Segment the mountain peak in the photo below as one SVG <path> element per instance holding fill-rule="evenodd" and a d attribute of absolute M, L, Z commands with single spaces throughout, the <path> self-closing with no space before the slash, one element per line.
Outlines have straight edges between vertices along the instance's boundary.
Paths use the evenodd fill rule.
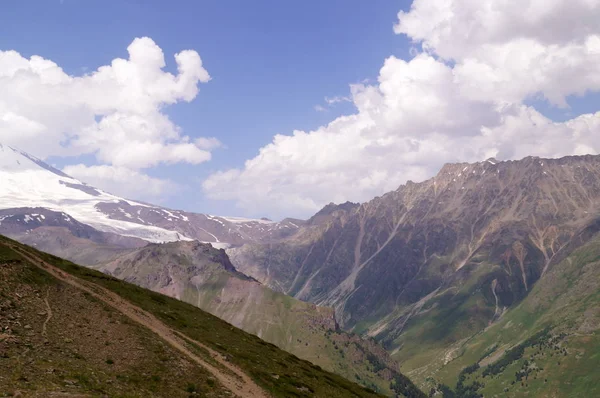
<path fill-rule="evenodd" d="M 61 171 L 49 165 L 40 159 L 25 152 L 19 149 L 6 145 L 0 143 L 0 169 L 5 170 L 21 171 L 24 170 L 34 170 L 37 168 L 41 168 L 61 177 L 72 178 Z"/>
<path fill-rule="evenodd" d="M 136 237 L 150 241 L 173 241 L 183 239 L 175 232 L 152 226 L 138 225 L 131 222 L 112 220 L 105 214 L 98 210 L 97 205 L 101 203 L 113 203 L 125 200 L 85 184 L 52 167 L 41 160 L 23 151 L 4 144 L 0 144 L 0 209 L 33 208 L 42 208 L 67 214 L 78 221 L 104 232 L 111 232 L 126 236 Z"/>
<path fill-rule="evenodd" d="M 325 206 L 318 212 L 312 217 L 308 221 L 308 223 L 313 225 L 318 224 L 325 222 L 331 218 L 342 213 L 347 213 L 360 206 L 360 204 L 348 201 L 341 204 L 336 204 L 331 202 Z"/>
<path fill-rule="evenodd" d="M 0 210 L 7 210 L 6 216 L 13 216 L 19 213 L 18 209 L 40 208 L 66 214 L 81 223 L 101 231 L 156 243 L 197 240 L 210 243 L 216 247 L 225 247 L 256 239 L 276 239 L 294 233 L 302 223 L 289 220 L 282 222 L 275 222 L 266 218 L 252 219 L 233 217 L 222 217 L 179 211 L 119 197 L 96 188 L 69 176 L 47 164 L 41 160 L 18 149 L 0 143 Z M 26 223 L 25 228 L 34 226 Z"/>

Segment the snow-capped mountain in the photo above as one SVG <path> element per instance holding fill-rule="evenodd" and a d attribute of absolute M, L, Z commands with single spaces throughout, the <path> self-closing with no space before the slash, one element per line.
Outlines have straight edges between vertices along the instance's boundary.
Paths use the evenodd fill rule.
<path fill-rule="evenodd" d="M 32 228 L 45 224 L 43 209 L 63 214 L 65 223 L 70 219 L 92 227 L 99 231 L 113 233 L 121 236 L 138 238 L 151 242 L 165 242 L 185 240 L 198 240 L 211 243 L 215 246 L 224 247 L 241 244 L 251 241 L 267 241 L 287 236 L 296 231 L 303 222 L 299 220 L 287 220 L 276 222 L 264 219 L 248 219 L 215 216 L 168 209 L 122 198 L 93 187 L 67 175 L 31 155 L 17 149 L 0 144 L 0 208 L 3 212 L 0 221 L 9 217 L 19 215 L 12 218 L 13 223 L 17 220 L 24 226 L 31 225 Z M 18 209 L 12 215 L 9 209 Z"/>

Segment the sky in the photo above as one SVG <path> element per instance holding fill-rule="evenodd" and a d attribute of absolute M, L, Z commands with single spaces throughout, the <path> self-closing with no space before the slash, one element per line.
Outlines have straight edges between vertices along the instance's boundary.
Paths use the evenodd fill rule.
<path fill-rule="evenodd" d="M 600 152 L 600 0 L 398 0 L 258 1 L 4 0 L 0 4 L 0 142 L 21 148 L 87 183 L 125 197 L 195 212 L 279 219 L 288 216 L 307 218 L 329 202 L 365 201 L 395 189 L 408 180 L 419 181 L 432 177 L 445 162 L 479 162 L 489 158 L 516 159 L 531 155 L 549 157 Z"/>

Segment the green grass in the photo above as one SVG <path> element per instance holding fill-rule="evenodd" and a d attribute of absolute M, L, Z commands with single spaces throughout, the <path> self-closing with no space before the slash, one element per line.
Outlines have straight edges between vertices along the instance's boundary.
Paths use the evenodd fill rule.
<path fill-rule="evenodd" d="M 260 385 L 274 395 L 284 397 L 303 396 L 299 389 L 305 386 L 310 391 L 328 394 L 332 397 L 339 396 L 350 396 L 363 397 L 376 395 L 358 386 L 351 383 L 336 375 L 316 371 L 312 365 L 280 350 L 275 346 L 237 329 L 215 317 L 200 310 L 193 306 L 112 278 L 98 272 L 83 268 L 66 261 L 50 258 L 54 264 L 74 275 L 103 286 L 115 292 L 124 298 L 152 313 L 168 325 L 226 355 L 230 355 L 232 361 L 241 367 Z M 274 375 L 280 375 L 278 380 Z"/>
<path fill-rule="evenodd" d="M 96 271 L 79 266 L 59 258 L 27 248 L 50 263 L 75 276 L 107 288 L 136 305 L 151 313 L 171 327 L 225 355 L 267 391 L 277 397 L 298 397 L 307 396 L 330 397 L 371 397 L 378 396 L 375 392 L 348 381 L 340 376 L 324 371 L 317 366 L 285 352 L 273 345 L 242 331 L 219 319 L 191 305 L 116 279 Z M 412 383 L 406 386 L 407 390 L 413 389 Z M 422 396 L 415 388 L 415 396 Z"/>
<path fill-rule="evenodd" d="M 522 353 L 518 355 L 511 355 L 516 349 L 508 351 L 497 363 L 479 369 L 466 379 L 465 384 L 477 382 L 484 386 L 477 391 L 485 396 L 545 396 L 576 397 L 599 396 L 600 392 L 599 378 L 595 371 L 600 364 L 600 340 L 598 336 L 588 337 L 584 342 L 580 336 L 561 337 L 557 335 L 549 344 L 539 344 L 540 340 L 525 342 L 514 348 L 523 347 Z"/>
<path fill-rule="evenodd" d="M 210 385 L 211 375 L 201 367 L 194 366 L 177 351 L 157 338 L 155 334 L 140 325 L 129 323 L 125 317 L 112 308 L 74 288 L 61 282 L 15 255 L 10 257 L 6 248 L 0 244 L 0 252 L 5 260 L 0 262 L 0 321 L 2 329 L 0 336 L 0 396 L 12 396 L 18 390 L 25 396 L 48 396 L 66 389 L 78 396 L 145 397 L 152 396 L 189 397 L 184 388 L 190 380 L 204 387 Z M 47 325 L 47 335 L 41 334 L 42 324 L 47 317 L 39 311 L 46 307 L 45 299 L 50 303 L 53 314 Z M 213 391 L 205 396 L 216 397 L 224 392 L 222 386 L 212 383 Z M 114 343 L 106 347 L 104 339 L 114 339 Z M 5 261 L 9 256 L 13 262 Z M 163 379 L 154 375 L 162 375 Z"/>
<path fill-rule="evenodd" d="M 492 268 L 484 265 L 471 274 L 469 279 L 462 285 L 460 290 L 451 289 L 433 299 L 424 306 L 422 314 L 414 316 L 406 323 L 402 335 L 393 342 L 393 347 L 399 347 L 393 356 L 402 364 L 402 371 L 427 368 L 440 359 L 448 350 L 454 344 L 469 338 L 485 327 L 494 314 L 494 309 L 480 288 L 480 280 Z M 429 375 L 425 371 L 417 379 L 422 381 Z"/>
<path fill-rule="evenodd" d="M 554 266 L 534 287 L 524 300 L 506 313 L 496 324 L 455 345 L 457 357 L 445 365 L 439 361 L 427 369 L 428 375 L 420 374 L 420 386 L 427 389 L 441 383 L 456 389 L 456 384 L 463 369 L 478 363 L 483 365 L 477 371 L 465 378 L 465 383 L 481 382 L 483 386 L 477 392 L 486 396 L 558 396 L 563 397 L 600 396 L 600 375 L 596 370 L 600 364 L 600 236 L 571 254 L 569 258 Z M 534 342 L 546 333 L 556 342 L 545 346 Z M 438 351 L 440 356 L 451 347 L 446 347 Z M 517 378 L 518 374 L 525 375 L 522 379 Z M 436 351 L 429 346 L 430 354 Z"/>
<path fill-rule="evenodd" d="M 5 246 L 0 246 L 0 262 L 4 263 L 9 262 L 20 261 L 21 257 L 11 249 L 9 247 Z"/>

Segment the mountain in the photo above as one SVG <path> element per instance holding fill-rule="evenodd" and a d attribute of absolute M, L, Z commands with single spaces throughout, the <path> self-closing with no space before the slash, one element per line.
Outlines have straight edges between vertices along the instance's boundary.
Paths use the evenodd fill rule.
<path fill-rule="evenodd" d="M 127 237 L 132 237 L 155 243 L 162 242 L 194 240 L 209 242 L 221 247 L 257 241 L 273 241 L 289 235 L 299 228 L 303 221 L 292 219 L 275 222 L 265 219 L 250 219 L 231 217 L 223 217 L 168 209 L 118 197 L 88 185 L 63 173 L 31 155 L 11 147 L 0 144 L 0 209 L 5 210 L 31 208 L 27 218 L 22 219 L 21 227 L 26 227 L 39 211 L 34 209 L 41 208 L 64 214 L 99 231 L 105 232 Z M 5 211 L 3 217 L 14 214 Z"/>
<path fill-rule="evenodd" d="M 219 397 L 227 396 L 252 397 L 376 397 L 375 393 L 300 359 L 193 306 L 157 293 L 152 292 L 46 254 L 4 238 L 0 237 L 0 368 L 0 392 L 7 396 L 80 396 L 183 397 L 196 396 Z M 424 396 L 405 379 L 397 379 L 409 396 Z"/>
<path fill-rule="evenodd" d="M 398 365 L 383 348 L 373 341 L 349 335 L 339 330 L 331 309 L 303 302 L 273 291 L 255 280 L 237 271 L 224 251 L 213 247 L 236 245 L 250 241 L 275 241 L 303 225 L 303 221 L 288 219 L 276 224 L 272 221 L 220 217 L 170 210 L 117 197 L 87 185 L 68 176 L 33 157 L 15 149 L 3 146 L 0 164 L 0 207 L 0 233 L 40 249 L 147 288 L 193 304 L 304 359 L 382 392 L 392 393 L 391 381 L 405 377 L 398 372 Z M 212 239 L 209 245 L 191 239 Z"/>
<path fill-rule="evenodd" d="M 274 291 L 236 270 L 223 249 L 216 249 L 209 244 L 185 241 L 160 244 L 148 244 L 142 247 L 131 249 L 95 242 L 87 238 L 74 236 L 71 231 L 63 227 L 39 227 L 20 237 L 21 241 L 60 256 L 78 260 L 82 264 L 131 283 L 167 295 L 194 305 L 297 356 L 375 390 L 391 394 L 390 382 L 400 376 L 398 365 L 382 347 L 374 341 L 345 333 L 338 328 L 332 309 L 304 302 Z"/>
<path fill-rule="evenodd" d="M 549 277 L 558 264 L 591 239 L 592 234 L 585 234 L 600 220 L 600 155 L 556 159 L 526 158 L 519 161 L 499 162 L 493 159 L 473 164 L 448 164 L 433 178 L 421 183 L 409 182 L 394 191 L 360 205 L 328 206 L 293 235 L 278 242 L 248 244 L 227 250 L 237 269 L 274 289 L 303 300 L 335 308 L 338 321 L 343 329 L 376 338 L 401 362 L 403 370 L 423 383 L 429 372 L 418 372 L 441 358 L 451 361 L 458 352 L 448 348 L 472 338 L 501 320 L 527 298 L 539 282 Z"/>
<path fill-rule="evenodd" d="M 468 396 L 468 390 L 484 396 L 552 396 L 565 397 L 598 396 L 600 392 L 600 376 L 593 370 L 600 366 L 600 255 L 600 223 L 595 223 L 577 235 L 575 239 L 588 242 L 557 263 L 535 285 L 525 299 L 513 308 L 505 312 L 504 316 L 471 339 L 446 347 L 450 356 L 431 362 L 427 368 L 414 371 L 428 373 L 428 387 L 448 391 L 451 387 L 457 396 Z"/>
<path fill-rule="evenodd" d="M 372 341 L 349 335 L 339 330 L 332 309 L 300 301 L 272 290 L 239 272 L 234 268 L 224 250 L 215 249 L 211 245 L 197 242 L 174 242 L 165 244 L 153 244 L 131 251 L 103 264 L 97 264 L 94 268 L 123 280 L 175 298 L 194 305 L 301 358 L 376 390 L 391 394 L 390 381 L 399 376 L 398 365 L 381 346 Z"/>
<path fill-rule="evenodd" d="M 420 183 L 411 182 L 366 203 L 329 204 L 307 221 L 287 219 L 279 223 L 180 212 L 118 198 L 73 180 L 30 156 L 4 146 L 15 155 L 0 167 L 0 196 L 4 209 L 0 216 L 0 232 L 148 288 L 180 298 L 339 374 L 373 387 L 407 392 L 413 390 L 378 344 L 382 344 L 408 375 L 431 394 L 462 397 L 513 395 L 552 396 L 580 396 L 593 390 L 600 381 L 589 371 L 598 365 L 598 266 L 600 237 L 600 156 L 576 156 L 554 159 L 530 157 L 517 161 L 500 162 L 493 159 L 472 164 L 447 164 L 434 178 Z M 226 253 L 197 242 L 193 239 L 228 248 Z M 53 177 L 28 178 L 29 174 L 51 173 Z"/>

